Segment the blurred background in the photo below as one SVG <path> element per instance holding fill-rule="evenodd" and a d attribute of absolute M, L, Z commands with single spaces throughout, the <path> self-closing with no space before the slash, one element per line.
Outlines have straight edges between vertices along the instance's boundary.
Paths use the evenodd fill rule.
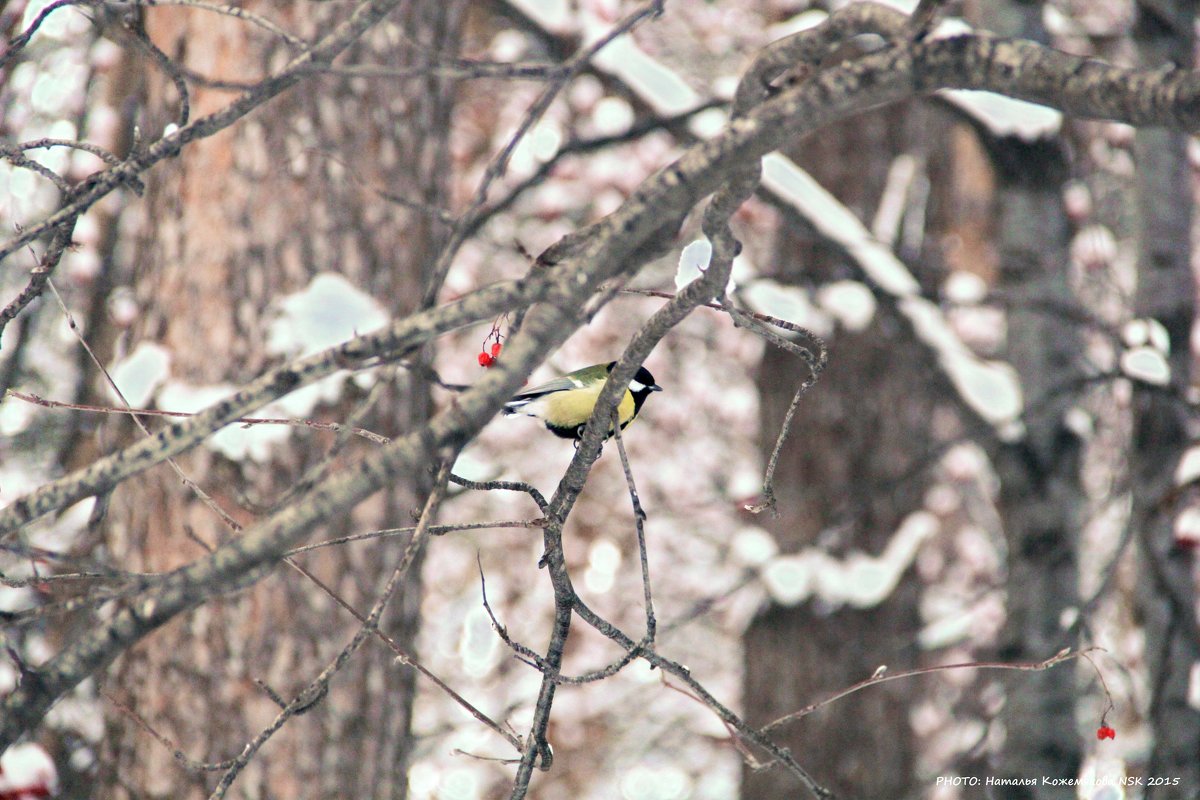
<path fill-rule="evenodd" d="M 1194 554 L 1200 541 L 1192 354 L 1195 140 L 1182 134 L 1081 119 L 980 93 L 943 92 L 831 125 L 771 157 L 762 189 L 733 219 L 743 244 L 729 297 L 739 305 L 805 326 L 828 342 L 830 366 L 801 400 L 775 475 L 776 513 L 751 514 L 786 410 L 808 371 L 803 361 L 704 307 L 672 331 L 645 363 L 663 388 L 624 435 L 643 504 L 661 653 L 684 663 L 716 697 L 761 727 L 876 674 L 967 662 L 1038 663 L 1066 648 L 1104 648 L 1046 671 L 950 670 L 874 685 L 782 725 L 773 734 L 819 782 L 845 797 L 1195 797 L 1200 790 L 1200 662 Z M 564 60 L 636 7 L 613 0 L 408 0 L 329 68 L 146 174 L 142 193 L 114 192 L 79 218 L 55 287 L 3 329 L 0 387 L 80 406 L 119 407 L 98 361 L 135 407 L 197 411 L 288 356 L 320 349 L 420 308 L 529 271 L 530 256 L 617 207 L 642 180 L 724 125 L 738 74 L 766 43 L 822 22 L 833 2 L 679 2 L 600 52 L 522 136 L 442 282 L 434 267 L 454 221 Z M 54 762 L 59 797 L 207 797 L 225 767 L 297 691 L 352 637 L 359 624 L 310 578 L 284 567 L 259 584 L 168 624 L 54 707 L 35 740 Z M 17 142 L 82 139 L 122 158 L 181 123 L 217 110 L 296 53 L 279 31 L 196 2 L 73 5 L 55 10 L 0 75 L 0 219 L 8 236 L 55 211 L 64 187 L 11 157 Z M 472 799 L 508 796 L 513 748 L 378 642 L 367 643 L 313 708 L 281 729 L 238 777 L 234 797 Z M 181 567 L 236 533 L 163 465 L 29 529 L 0 555 L 0 608 L 8 613 L 0 691 L 99 619 L 145 575 Z M 701 701 L 638 661 L 611 678 L 558 690 L 550 730 L 554 769 L 534 777 L 530 797 L 648 800 L 803 797 L 793 777 L 761 763 Z M 513 640 L 542 652 L 554 610 L 537 527 L 495 527 L 437 536 L 389 609 L 383 627 L 410 655 L 483 712 L 524 735 L 541 678 L 496 637 L 481 592 Z M 977 28 L 1127 65 L 1191 67 L 1196 9 L 1191 2 L 951 2 L 938 35 Z M 238 524 L 249 525 L 377 444 L 306 427 L 231 428 L 178 463 Z M 348 422 L 387 437 L 406 433 L 477 378 L 489 328 L 450 335 L 405 366 L 339 376 L 257 415 Z M 645 623 L 632 511 L 615 447 L 607 446 L 566 529 L 566 561 L 586 602 L 637 640 Z M 0 504 L 143 436 L 123 415 L 42 406 L 9 393 L 0 406 Z M 462 453 L 454 472 L 472 480 L 526 480 L 549 495 L 575 451 L 529 418 L 498 419 Z M 353 607 L 366 611 L 405 546 L 399 533 L 299 553 L 295 560 Z M 544 364 L 533 381 L 615 358 L 664 297 L 624 290 Z M 313 541 L 412 525 L 434 476 L 415 473 L 314 534 Z M 301 40 L 314 40 L 349 15 L 352 2 L 238 2 Z M 521 493 L 455 491 L 438 522 L 532 521 L 537 507 Z M 563 669 L 576 676 L 619 659 L 616 645 L 576 623 Z M 52 146 L 19 151 L 74 183 L 105 166 L 95 152 Z M 675 292 L 683 249 L 701 236 L 691 220 L 670 252 L 624 289 Z M 953 778 L 1085 778 L 1087 788 L 956 786 Z M 0 9 L 3 38 L 23 32 L 48 3 L 16 1 Z M 37 254 L 19 253 L 0 274 L 5 304 L 23 288 Z M 1179 782 L 1154 789 L 1119 783 L 1157 777 Z"/>

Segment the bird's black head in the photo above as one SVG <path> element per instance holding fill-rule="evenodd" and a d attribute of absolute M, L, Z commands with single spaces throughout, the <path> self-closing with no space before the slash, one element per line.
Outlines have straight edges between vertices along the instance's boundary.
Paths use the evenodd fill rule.
<path fill-rule="evenodd" d="M 633 393 L 660 391 L 663 389 L 656 384 L 653 375 L 645 367 L 639 368 L 630 384 L 630 388 Z"/>
<path fill-rule="evenodd" d="M 662 387 L 657 385 L 653 376 L 648 370 L 643 367 L 637 371 L 629 386 L 635 404 L 635 414 L 639 411 L 648 396 L 654 392 L 662 391 Z"/>
<path fill-rule="evenodd" d="M 662 391 L 662 387 L 657 385 L 653 376 L 645 367 L 639 367 L 629 385 L 629 390 L 635 400 L 635 413 L 640 410 L 642 404 L 652 392 Z M 605 366 L 610 373 L 616 364 L 615 360 Z"/>

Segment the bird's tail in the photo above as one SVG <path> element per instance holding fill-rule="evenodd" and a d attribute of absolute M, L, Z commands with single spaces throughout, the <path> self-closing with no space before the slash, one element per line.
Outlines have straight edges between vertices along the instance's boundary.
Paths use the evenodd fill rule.
<path fill-rule="evenodd" d="M 502 410 L 505 415 L 509 415 L 520 412 L 522 408 L 530 403 L 533 398 L 514 398 L 514 399 L 507 401 L 503 407 Z"/>

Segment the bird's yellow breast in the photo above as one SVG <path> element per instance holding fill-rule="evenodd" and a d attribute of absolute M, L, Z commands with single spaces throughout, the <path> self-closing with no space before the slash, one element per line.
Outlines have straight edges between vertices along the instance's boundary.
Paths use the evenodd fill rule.
<path fill-rule="evenodd" d="M 565 428 L 585 424 L 593 412 L 596 400 L 604 384 L 602 380 L 593 387 L 553 393 L 545 398 L 546 411 L 544 418 L 552 422 L 555 426 Z M 627 389 L 618 407 L 620 421 L 623 428 L 631 420 L 634 414 L 635 406 L 632 394 Z"/>

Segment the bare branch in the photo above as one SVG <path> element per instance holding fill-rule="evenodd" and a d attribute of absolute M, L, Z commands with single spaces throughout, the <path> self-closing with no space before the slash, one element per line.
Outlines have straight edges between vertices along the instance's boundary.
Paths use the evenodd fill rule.
<path fill-rule="evenodd" d="M 507 144 L 489 163 L 479 183 L 471 205 L 457 225 L 432 272 L 432 276 L 426 288 L 422 306 L 429 306 L 435 301 L 453 260 L 462 244 L 473 229 L 473 219 L 481 213 L 492 184 L 505 173 L 510 159 L 520 141 L 549 108 L 552 102 L 572 78 L 578 74 L 602 48 L 619 36 L 630 31 L 642 22 L 661 13 L 663 0 L 651 0 L 645 5 L 628 15 L 603 36 L 569 60 L 561 74 L 555 76 L 526 114 Z"/>
<path fill-rule="evenodd" d="M 644 643 L 649 646 L 653 646 L 657 626 L 653 604 L 644 526 L 646 514 L 641 505 L 625 448 L 620 428 L 618 411 L 614 409 L 612 418 L 614 434 L 633 509 L 643 588 L 646 623 L 646 631 Z"/>
<path fill-rule="evenodd" d="M 240 7 L 204 2 L 200 0 L 109 0 L 108 7 L 119 7 L 123 5 L 131 7 L 148 8 L 159 6 L 178 6 L 195 8 L 243 20 L 252 24 L 282 39 L 291 47 L 298 50 L 306 48 L 308 44 L 305 40 L 287 31 L 269 19 Z"/>
<path fill-rule="evenodd" d="M 988 670 L 1043 671 L 1066 661 L 1081 657 L 1086 658 L 1088 654 L 1101 648 L 1091 648 L 1081 651 L 1073 651 L 1067 648 L 1051 657 L 1037 662 L 1020 662 L 1016 663 L 994 662 L 977 662 L 959 663 L 912 669 L 894 673 L 888 672 L 885 665 L 878 668 L 872 676 L 844 689 L 825 699 L 779 718 L 764 726 L 761 730 L 763 734 L 767 734 L 793 721 L 808 715 L 822 707 L 831 704 L 872 685 L 946 671 L 967 669 Z"/>
<path fill-rule="evenodd" d="M 0 246 L 0 260 L 7 258 L 25 245 L 82 213 L 116 188 L 133 183 L 141 173 L 160 161 L 174 156 L 191 141 L 207 137 L 232 125 L 253 110 L 303 80 L 310 65 L 328 63 L 395 7 L 400 0 L 363 0 L 349 17 L 309 50 L 295 58 L 279 72 L 266 78 L 223 109 L 193 121 L 115 166 L 93 176 L 69 197 L 64 208 Z M 92 6 L 99 5 L 95 0 L 84 2 L 62 2 L 50 4 L 26 33 L 32 37 L 32 31 L 52 9 L 66 5 L 80 4 Z M 23 41 L 0 58 L 0 67 L 23 45 Z"/>
<path fill-rule="evenodd" d="M 383 590 L 353 639 L 307 688 L 285 707 L 272 723 L 247 745 L 231 765 L 210 796 L 211 800 L 223 798 L 237 776 L 258 750 L 291 717 L 310 706 L 315 697 L 318 701 L 327 690 L 329 683 L 367 639 L 377 631 L 379 622 L 389 602 L 420 551 L 428 540 L 429 534 L 428 528 L 437 512 L 446 489 L 450 467 L 454 459 L 455 451 L 445 451 L 438 454 L 440 464 L 439 473 L 422 512 L 418 525 L 399 562 L 392 572 Z"/>

